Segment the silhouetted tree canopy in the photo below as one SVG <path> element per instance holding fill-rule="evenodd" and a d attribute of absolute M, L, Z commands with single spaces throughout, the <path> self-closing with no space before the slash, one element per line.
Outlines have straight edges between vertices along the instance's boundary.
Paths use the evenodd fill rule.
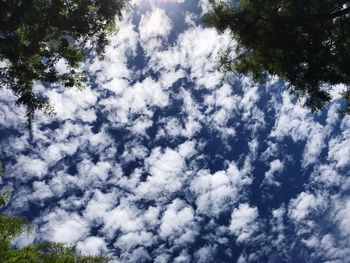
<path fill-rule="evenodd" d="M 66 87 L 81 86 L 85 80 L 85 74 L 79 71 L 79 64 L 91 49 L 95 49 L 99 55 L 103 55 L 104 48 L 107 43 L 107 35 L 115 30 L 115 16 L 121 16 L 121 12 L 127 0 L 4 0 L 0 0 L 0 85 L 10 88 L 17 97 L 17 104 L 26 106 L 28 122 L 30 126 L 35 110 L 40 109 L 50 112 L 50 107 L 47 100 L 33 91 L 33 84 L 37 81 L 49 84 L 62 84 Z M 58 61 L 64 62 L 67 68 L 67 72 L 58 72 L 57 65 Z"/>
<path fill-rule="evenodd" d="M 232 37 L 237 43 L 234 57 L 230 56 L 230 51 L 224 53 L 220 60 L 220 66 L 225 70 L 251 75 L 257 80 L 262 81 L 267 74 L 276 75 L 285 80 L 289 83 L 290 90 L 299 97 L 306 97 L 306 106 L 315 111 L 320 109 L 331 100 L 330 89 L 337 84 L 344 84 L 349 88 L 350 81 L 350 7 L 346 4 L 350 1 L 319 0 L 245 0 L 229 1 L 225 3 L 218 1 L 211 0 L 213 11 L 204 17 L 204 22 L 220 31 L 228 29 L 232 32 Z M 350 114 L 350 93 L 349 89 L 344 90 L 343 97 L 346 104 L 342 111 Z"/>

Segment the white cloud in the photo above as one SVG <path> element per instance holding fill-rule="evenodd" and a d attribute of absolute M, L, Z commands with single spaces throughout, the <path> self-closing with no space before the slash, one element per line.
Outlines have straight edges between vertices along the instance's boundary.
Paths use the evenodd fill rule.
<path fill-rule="evenodd" d="M 349 198 L 345 200 L 341 200 L 337 207 L 338 210 L 335 215 L 335 221 L 336 219 L 339 223 L 339 229 L 341 232 L 341 234 L 347 237 L 350 233 L 350 224 L 349 220 L 350 216 L 350 200 Z"/>
<path fill-rule="evenodd" d="M 221 36 L 213 29 L 206 29 L 199 27 L 193 27 L 178 36 L 177 43 L 176 45 L 163 51 L 152 51 L 152 55 L 150 59 L 150 67 L 157 71 L 164 72 L 175 71 L 178 66 L 184 69 L 190 69 L 189 79 L 194 81 L 199 86 L 204 86 L 207 88 L 212 88 L 219 84 L 223 75 L 214 70 L 215 59 L 220 51 L 221 50 L 230 45 L 229 33 Z"/>
<path fill-rule="evenodd" d="M 69 141 L 61 143 L 53 144 L 50 145 L 42 154 L 42 155 L 46 162 L 50 164 L 51 165 L 53 165 L 64 157 L 68 155 L 73 155 L 77 150 L 79 145 L 79 141 L 77 140 L 73 140 L 75 141 Z"/>
<path fill-rule="evenodd" d="M 200 170 L 191 183 L 191 189 L 194 193 L 196 197 L 197 212 L 203 214 L 218 216 L 229 209 L 235 202 L 239 201 L 243 188 L 251 183 L 251 179 L 239 170 L 234 163 L 231 163 L 226 171 L 219 171 L 211 175 L 208 170 Z"/>
<path fill-rule="evenodd" d="M 166 39 L 169 35 L 172 29 L 172 23 L 170 19 L 166 14 L 164 10 L 159 8 L 155 8 L 149 13 L 147 13 L 141 16 L 139 27 L 141 41 L 145 49 L 147 49 L 150 53 L 153 49 L 162 47 L 162 39 Z"/>
<path fill-rule="evenodd" d="M 214 248 L 211 246 L 205 246 L 199 249 L 195 252 L 195 256 L 196 262 L 201 263 L 205 263 L 213 260 Z"/>
<path fill-rule="evenodd" d="M 33 192 L 32 196 L 34 199 L 35 200 L 40 200 L 40 201 L 44 200 L 53 196 L 53 194 L 49 186 L 43 182 L 37 181 L 33 183 Z"/>
<path fill-rule="evenodd" d="M 265 176 L 264 183 L 271 184 L 279 186 L 280 184 L 280 183 L 276 181 L 276 175 L 278 175 L 282 172 L 284 168 L 284 164 L 278 158 L 270 163 L 270 167 L 268 171 L 265 174 Z"/>
<path fill-rule="evenodd" d="M 297 198 L 291 200 L 289 208 L 289 216 L 295 220 L 300 221 L 304 219 L 311 213 L 317 209 L 321 205 L 323 200 L 319 197 L 317 197 L 313 194 L 305 192 L 303 192 L 299 194 Z"/>
<path fill-rule="evenodd" d="M 276 238 L 272 238 L 273 240 L 274 246 L 277 247 L 283 246 L 284 243 L 287 238 L 286 235 L 285 231 L 287 227 L 285 226 L 284 222 L 284 218 L 286 214 L 286 210 L 284 206 L 281 206 L 281 207 L 272 211 L 272 217 L 270 221 L 271 227 L 272 225 L 272 230 L 276 236 Z"/>
<path fill-rule="evenodd" d="M 99 190 L 95 190 L 93 197 L 90 199 L 85 208 L 84 215 L 84 217 L 88 219 L 90 221 L 96 221 L 100 223 L 102 223 L 104 219 L 108 217 L 108 212 L 114 207 L 116 203 L 119 199 L 117 194 L 115 193 L 106 193 L 108 194 L 103 193 Z"/>
<path fill-rule="evenodd" d="M 96 116 L 94 110 L 90 108 L 95 106 L 97 102 L 97 94 L 91 90 L 91 87 L 87 87 L 82 90 L 79 90 L 75 88 L 67 89 L 62 87 L 58 87 L 55 89 L 48 90 L 43 86 L 37 85 L 36 89 L 44 93 L 49 99 L 51 104 L 53 104 L 55 115 L 53 116 L 59 120 L 65 120 L 69 119 L 74 120 L 78 120 L 90 123 L 96 120 Z M 51 119 L 46 117 L 46 121 L 52 121 Z"/>
<path fill-rule="evenodd" d="M 85 255 L 105 255 L 103 254 L 107 252 L 107 245 L 103 238 L 93 236 L 89 236 L 91 237 L 88 237 L 84 240 L 78 243 L 77 248 L 80 251 Z"/>
<path fill-rule="evenodd" d="M 242 203 L 237 206 L 239 207 L 234 209 L 231 216 L 231 220 L 229 228 L 233 234 L 234 233 L 237 237 L 237 241 L 239 242 L 243 242 L 247 240 L 258 229 L 258 225 L 257 221 L 258 217 L 258 211 L 256 207 L 252 207 L 248 204 L 246 203 Z"/>
<path fill-rule="evenodd" d="M 200 0 L 198 3 L 198 4 L 201 8 L 202 10 L 202 14 L 205 14 L 212 10 L 212 8 L 209 0 Z"/>
<path fill-rule="evenodd" d="M 159 234 L 161 238 L 174 240 L 175 238 L 180 239 L 182 238 L 185 241 L 192 241 L 190 240 L 186 240 L 186 235 L 189 233 L 187 228 L 191 228 L 191 224 L 193 223 L 194 217 L 194 210 L 190 207 L 185 205 L 183 201 L 179 199 L 176 199 L 168 206 L 162 217 L 161 221 L 160 230 Z"/>
<path fill-rule="evenodd" d="M 25 120 L 25 108 L 23 107 L 18 107 L 14 104 L 17 99 L 10 89 L 8 89 L 1 87 L 0 90 L 0 127 L 5 128 L 9 128 L 11 127 L 16 129 L 17 130 L 21 130 L 25 128 L 24 126 Z"/>
<path fill-rule="evenodd" d="M 138 216 L 137 211 L 134 211 L 134 209 L 125 207 L 121 205 L 116 207 L 109 211 L 104 214 L 103 223 L 104 221 L 103 231 L 106 237 L 112 238 L 115 234 L 116 231 L 120 231 L 123 233 L 127 233 L 141 231 L 144 227 L 141 220 Z"/>
<path fill-rule="evenodd" d="M 22 178 L 22 180 L 28 180 L 33 177 L 40 178 L 41 178 L 47 175 L 48 171 L 48 165 L 45 161 L 40 158 L 33 156 L 33 157 L 22 155 L 21 155 L 16 158 L 16 163 L 10 169 L 10 175 L 12 176 L 16 176 L 20 178 Z"/>
<path fill-rule="evenodd" d="M 98 162 L 94 164 L 89 160 L 84 160 L 80 163 L 79 164 L 78 171 L 85 180 L 83 180 L 88 182 L 90 177 L 93 180 L 99 179 L 102 181 L 106 181 L 109 175 L 109 173 L 112 168 L 111 164 L 108 162 Z"/>
<path fill-rule="evenodd" d="M 178 150 L 169 149 L 169 148 L 164 149 L 158 148 L 153 149 L 150 156 L 145 160 L 146 168 L 150 174 L 145 182 L 141 182 L 136 191 L 138 195 L 152 199 L 160 200 L 162 198 L 168 199 L 171 195 L 171 194 L 181 189 L 186 176 L 185 168 L 186 168 L 185 158 L 193 153 L 194 144 L 190 143 L 187 143 L 180 146 Z"/>
<path fill-rule="evenodd" d="M 350 136 L 346 138 L 338 137 L 333 139 L 329 142 L 329 146 L 330 148 L 328 153 L 329 159 L 335 162 L 337 168 L 343 168 L 347 167 L 350 163 L 350 144 L 349 146 L 350 140 Z"/>
<path fill-rule="evenodd" d="M 174 257 L 174 262 L 177 263 L 189 263 L 191 262 L 191 258 L 189 254 L 187 253 L 188 252 L 183 250 L 180 255 L 175 258 Z"/>
<path fill-rule="evenodd" d="M 149 232 L 141 231 L 137 231 L 139 232 L 130 232 L 126 234 L 121 236 L 115 243 L 115 246 L 121 249 L 126 251 L 130 251 L 134 249 L 139 246 L 147 247 L 152 245 L 153 243 L 153 234 Z"/>
<path fill-rule="evenodd" d="M 137 124 L 137 122 L 134 124 L 132 129 L 136 132 L 141 132 L 151 124 L 149 118 L 153 117 L 153 112 L 152 107 L 156 106 L 161 108 L 167 106 L 169 102 L 169 96 L 164 91 L 158 82 L 149 77 L 142 81 L 138 82 L 124 90 L 118 97 L 111 97 L 101 100 L 100 104 L 104 106 L 104 112 L 108 114 L 108 120 L 116 125 L 123 125 L 128 124 L 133 116 L 140 113 L 144 118 L 142 123 Z"/>
<path fill-rule="evenodd" d="M 301 107 L 300 104 L 295 105 L 292 101 L 292 96 L 285 91 L 283 94 L 283 103 L 279 113 L 273 130 L 270 135 L 271 137 L 275 137 L 280 140 L 290 136 L 294 142 L 302 141 L 306 141 L 306 145 L 303 156 L 303 165 L 306 166 L 316 163 L 322 150 L 325 146 L 324 142 L 331 131 L 331 126 L 334 126 L 330 118 L 329 122 L 325 128 L 321 124 L 314 120 L 314 117 L 309 110 Z"/>
<path fill-rule="evenodd" d="M 84 219 L 77 214 L 73 213 L 69 213 L 60 209 L 58 209 L 53 212 L 51 212 L 43 216 L 42 221 L 46 223 L 40 227 L 40 231 L 45 239 L 57 242 L 62 242 L 70 245 L 74 244 L 78 241 L 86 236 L 89 232 L 89 223 Z"/>

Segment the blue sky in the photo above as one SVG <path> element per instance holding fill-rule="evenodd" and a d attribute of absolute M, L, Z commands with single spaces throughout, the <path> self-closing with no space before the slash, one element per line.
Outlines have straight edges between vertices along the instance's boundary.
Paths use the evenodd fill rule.
<path fill-rule="evenodd" d="M 334 87 L 332 103 L 323 111 L 315 115 L 303 108 L 285 89 L 282 81 L 272 75 L 264 85 L 255 84 L 249 76 L 224 75 L 216 70 L 215 63 L 220 52 L 235 46 L 228 31 L 221 35 L 200 25 L 200 17 L 210 8 L 206 0 L 134 0 L 120 23 L 119 33 L 111 37 L 104 62 L 92 56 L 80 66 L 89 72 L 89 81 L 83 91 L 58 87 L 45 87 L 37 82 L 34 90 L 49 97 L 55 108 L 56 114 L 53 118 L 37 112 L 32 139 L 25 125 L 25 111 L 13 105 L 15 100 L 9 90 L 0 89 L 0 160 L 7 170 L 1 186 L 13 189 L 13 198 L 3 212 L 27 216 L 34 225 L 32 232 L 19 238 L 16 243 L 20 246 L 45 239 L 76 245 L 83 253 L 109 256 L 117 262 L 346 262 L 350 256 L 350 117 L 340 117 L 336 112 L 343 86 Z M 58 69 L 64 72 L 65 66 L 63 61 Z"/>

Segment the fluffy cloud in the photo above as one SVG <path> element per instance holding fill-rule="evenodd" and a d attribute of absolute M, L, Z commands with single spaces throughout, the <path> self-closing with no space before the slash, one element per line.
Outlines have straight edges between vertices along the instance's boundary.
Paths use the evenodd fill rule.
<path fill-rule="evenodd" d="M 231 220 L 229 228 L 231 232 L 235 234 L 237 237 L 237 241 L 239 242 L 243 242 L 247 240 L 250 236 L 254 234 L 254 232 L 258 230 L 258 223 L 256 222 L 258 217 L 258 211 L 256 207 L 252 207 L 248 204 L 246 203 L 242 203 L 237 206 L 239 207 L 234 209 L 231 216 Z"/>
<path fill-rule="evenodd" d="M 44 223 L 40 230 L 44 235 L 46 240 L 52 240 L 58 242 L 63 242 L 71 245 L 76 243 L 79 240 L 85 237 L 89 232 L 89 223 L 78 215 L 74 213 L 69 213 L 61 209 L 55 211 L 47 214 L 42 217 L 42 222 L 46 222 Z"/>
<path fill-rule="evenodd" d="M 172 28 L 172 23 L 171 21 L 163 9 L 155 8 L 152 12 L 142 15 L 139 26 L 140 35 L 141 41 L 145 49 L 150 50 L 162 47 L 162 39 L 165 39 L 169 35 Z"/>
<path fill-rule="evenodd" d="M 161 238 L 170 238 L 172 239 L 177 238 L 176 242 L 180 244 L 184 242 L 188 242 L 192 240 L 194 234 L 193 230 L 189 227 L 194 219 L 194 212 L 192 208 L 187 206 L 180 200 L 176 199 L 170 204 L 164 213 L 161 221 L 160 230 L 159 234 Z"/>
<path fill-rule="evenodd" d="M 282 163 L 279 159 L 275 160 L 270 163 L 270 167 L 268 171 L 265 174 L 265 178 L 264 183 L 269 184 L 273 184 L 279 186 L 280 184 L 280 183 L 276 181 L 275 177 L 282 171 L 283 171 L 284 167 L 283 162 Z"/>
<path fill-rule="evenodd" d="M 191 189 L 197 197 L 196 200 L 197 212 L 200 213 L 217 216 L 226 211 L 236 202 L 238 201 L 242 192 L 243 188 L 251 183 L 251 179 L 237 169 L 236 164 L 230 164 L 227 171 L 219 171 L 211 175 L 207 170 L 200 170 L 191 183 Z"/>
<path fill-rule="evenodd" d="M 146 168 L 149 172 L 146 182 L 141 182 L 136 190 L 136 193 L 141 196 L 154 199 L 169 198 L 175 192 L 181 190 L 187 174 L 185 170 L 186 166 L 186 157 L 190 156 L 194 149 L 195 144 L 192 143 L 188 144 L 179 145 L 178 151 L 167 148 L 168 149 L 155 148 L 149 157 L 145 160 Z"/>
<path fill-rule="evenodd" d="M 27 180 L 33 177 L 41 178 L 47 175 L 48 170 L 48 166 L 46 162 L 40 158 L 33 156 L 31 157 L 23 155 L 21 155 L 17 157 L 16 164 L 11 167 L 10 173 L 14 176 L 21 175 L 22 179 L 23 180 Z"/>

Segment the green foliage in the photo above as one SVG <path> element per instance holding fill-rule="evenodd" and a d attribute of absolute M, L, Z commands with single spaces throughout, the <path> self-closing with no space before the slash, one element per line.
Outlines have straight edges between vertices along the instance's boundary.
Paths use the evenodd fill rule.
<path fill-rule="evenodd" d="M 30 229 L 29 225 L 27 225 L 25 217 L 16 217 L 0 214 L 0 262 L 3 263 L 109 263 L 109 258 L 101 256 L 91 256 L 81 255 L 79 251 L 77 251 L 75 247 L 68 247 L 61 243 L 43 242 L 26 246 L 22 248 L 14 248 L 12 245 L 12 241 L 20 235 L 23 234 L 29 233 Z M 0 207 L 6 205 L 10 194 L 10 191 L 0 192 Z M 0 176 L 2 175 L 3 171 L 1 164 L 0 165 Z"/>
<path fill-rule="evenodd" d="M 228 56 L 226 52 L 219 62 L 224 71 L 231 71 L 251 75 L 256 81 L 262 81 L 267 74 L 276 75 L 287 81 L 292 92 L 298 97 L 306 97 L 306 106 L 315 111 L 320 109 L 331 100 L 330 89 L 337 84 L 344 84 L 349 88 L 350 80 L 350 69 L 349 65 L 350 57 L 350 8 L 343 5 L 350 1 L 318 0 L 243 0 L 231 1 L 231 4 L 219 3 L 217 1 L 211 0 L 213 11 L 204 17 L 204 22 L 208 25 L 214 27 L 219 31 L 230 30 L 233 38 L 237 43 L 234 57 Z M 350 101 L 349 90 L 345 90 L 343 98 L 346 103 L 345 111 L 350 114 Z"/>
<path fill-rule="evenodd" d="M 6 205 L 9 199 L 10 195 L 10 191 L 6 189 L 1 189 L 0 192 L 0 207 Z M 0 163 L 0 177 L 3 176 L 3 172 L 4 172 L 2 165 Z"/>
<path fill-rule="evenodd" d="M 0 262 L 1 262 L 5 261 L 7 257 L 8 258 L 12 251 L 11 243 L 10 242 L 15 238 L 22 232 L 25 231 L 25 219 L 23 218 L 17 218 L 5 215 L 0 215 Z"/>
<path fill-rule="evenodd" d="M 15 249 L 11 244 L 12 241 L 21 234 L 30 230 L 24 218 L 20 217 L 14 217 L 6 215 L 0 215 L 0 262 L 3 263 L 73 263 L 77 262 L 82 263 L 105 263 L 110 262 L 108 258 L 101 256 L 88 256 L 82 255 L 73 247 L 67 247 L 61 243 L 43 242 L 38 244 L 26 246 L 25 248 Z"/>
<path fill-rule="evenodd" d="M 10 197 L 10 191 L 5 189 L 6 190 L 0 190 L 0 207 L 3 206 L 5 206 L 7 203 Z"/>
<path fill-rule="evenodd" d="M 108 44 L 108 35 L 116 29 L 115 16 L 121 17 L 121 12 L 125 5 L 127 0 L 32 0 L 0 0 L 0 63 L 0 85 L 10 88 L 17 97 L 17 105 L 22 105 L 26 107 L 29 127 L 32 122 L 34 112 L 39 109 L 51 113 L 52 109 L 49 104 L 48 100 L 33 91 L 33 85 L 37 80 L 47 84 L 62 84 L 66 87 L 82 87 L 86 78 L 84 72 L 79 71 L 79 64 L 91 49 L 95 49 L 99 55 L 103 56 L 104 47 Z M 67 67 L 66 72 L 57 72 L 57 63 L 63 60 Z"/>

